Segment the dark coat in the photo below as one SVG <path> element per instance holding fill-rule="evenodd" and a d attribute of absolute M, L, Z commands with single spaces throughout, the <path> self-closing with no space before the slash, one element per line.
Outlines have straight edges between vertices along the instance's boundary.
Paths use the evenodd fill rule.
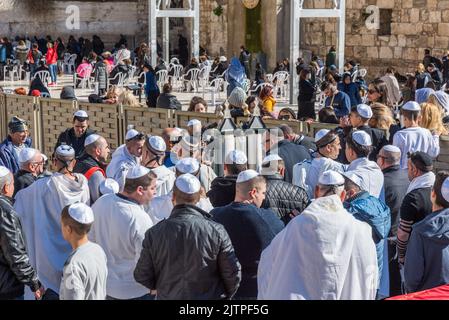
<path fill-rule="evenodd" d="M 382 129 L 372 128 L 368 126 L 362 126 L 357 128 L 357 130 L 361 130 L 366 132 L 366 133 L 370 135 L 374 148 L 372 152 L 371 152 L 369 156 L 369 160 L 373 161 L 377 161 L 377 156 L 382 148 L 386 145 L 388 144 L 385 133 Z"/>
<path fill-rule="evenodd" d="M 407 292 L 415 292 L 429 289 L 449 283 L 449 208 L 444 210 L 435 212 L 429 215 L 420 222 L 414 225 L 412 234 L 408 244 L 404 268 L 405 285 Z"/>
<path fill-rule="evenodd" d="M 3 166 L 7 168 L 14 174 L 18 172 L 19 170 L 19 165 L 18 160 L 15 153 L 13 149 L 13 144 L 11 139 L 9 135 L 0 145 L 0 166 Z M 31 138 L 28 137 L 25 142 L 25 146 L 27 147 L 31 147 L 32 143 Z"/>
<path fill-rule="evenodd" d="M 286 225 L 291 219 L 289 215 L 295 209 L 301 213 L 309 204 L 309 198 L 306 191 L 303 189 L 290 183 L 284 181 L 282 176 L 277 174 L 275 175 L 264 176 L 267 182 L 266 196 L 261 208 L 272 209 L 284 223 Z"/>
<path fill-rule="evenodd" d="M 401 170 L 399 165 L 395 166 L 392 166 L 383 170 L 384 177 L 384 181 L 385 201 L 387 205 L 390 209 L 391 215 L 391 224 L 390 237 L 396 236 L 397 230 L 399 223 L 399 211 L 410 182 L 409 183 L 408 175 L 406 170 Z"/>
<path fill-rule="evenodd" d="M 317 150 L 315 142 L 313 138 L 303 135 L 299 134 L 301 135 L 297 135 L 295 139 L 292 142 L 292 143 L 303 146 L 304 147 L 308 150 L 312 150 L 314 152 Z"/>
<path fill-rule="evenodd" d="M 156 107 L 159 108 L 172 109 L 176 110 L 180 110 L 182 109 L 182 105 L 179 101 L 176 96 L 168 93 L 161 93 L 158 98 L 157 101 Z"/>
<path fill-rule="evenodd" d="M 298 119 L 305 118 L 315 118 L 315 110 L 316 90 L 314 86 L 311 81 L 307 80 L 300 80 L 299 83 L 298 106 L 299 106 L 298 111 Z"/>
<path fill-rule="evenodd" d="M 223 226 L 209 219 L 210 215 L 195 206 L 187 205 L 179 205 L 174 207 L 170 217 L 149 229 L 146 233 L 141 254 L 134 272 L 134 277 L 137 282 L 148 288 L 157 290 L 158 300 L 218 300 L 224 295 L 228 298 L 232 297 L 237 290 L 241 279 L 241 268 L 236 256 L 231 240 Z"/>
<path fill-rule="evenodd" d="M 273 211 L 265 209 L 261 209 L 251 204 L 238 203 L 234 202 L 229 205 L 212 210 L 213 220 L 223 225 L 228 233 L 235 249 L 236 254 L 242 266 L 242 282 L 235 296 L 241 298 L 257 298 L 257 275 L 258 265 L 262 251 L 269 245 L 274 237 L 283 229 L 284 225 L 281 220 L 277 217 Z"/>
<path fill-rule="evenodd" d="M 311 156 L 306 148 L 300 145 L 295 144 L 285 139 L 276 145 L 271 148 L 270 153 L 275 153 L 277 148 L 277 154 L 284 160 L 285 164 L 285 173 L 284 180 L 290 183 L 292 182 L 293 172 L 293 166 L 296 164 L 305 160 L 311 160 Z"/>
<path fill-rule="evenodd" d="M 360 95 L 359 88 L 357 84 L 352 82 L 348 85 L 342 82 L 341 81 L 338 85 L 338 90 L 343 92 L 347 94 L 350 98 L 351 106 L 352 107 L 356 106 L 362 103 L 362 101 Z"/>
<path fill-rule="evenodd" d="M 15 212 L 11 200 L 3 195 L 0 195 L 0 299 L 12 299 L 20 297 L 24 294 L 24 285 L 29 286 L 33 292 L 39 289 L 41 285 L 37 278 L 37 274 L 31 265 L 29 259 L 27 252 L 20 219 Z"/>
<path fill-rule="evenodd" d="M 94 73 L 95 81 L 99 83 L 99 89 L 106 89 L 107 87 L 108 75 L 106 65 L 101 61 L 102 62 L 98 62 L 95 64 Z"/>
<path fill-rule="evenodd" d="M 14 192 L 13 197 L 21 190 L 26 188 L 31 185 L 31 184 L 37 180 L 37 177 L 35 176 L 31 173 L 27 171 L 23 170 L 19 170 L 14 176 Z"/>
<path fill-rule="evenodd" d="M 84 135 L 79 138 L 76 137 L 74 132 L 74 128 L 69 128 L 60 134 L 57 141 L 55 148 L 55 149 L 62 144 L 70 145 L 74 148 L 76 157 L 80 157 L 84 151 L 84 144 L 86 137 L 96 132 L 96 131 L 93 130 L 88 128 L 84 134 Z"/>
<path fill-rule="evenodd" d="M 207 196 L 214 207 L 222 207 L 227 205 L 231 203 L 235 200 L 236 189 L 236 185 L 237 175 L 232 175 L 234 176 L 218 177 L 212 181 L 210 190 L 208 191 Z"/>

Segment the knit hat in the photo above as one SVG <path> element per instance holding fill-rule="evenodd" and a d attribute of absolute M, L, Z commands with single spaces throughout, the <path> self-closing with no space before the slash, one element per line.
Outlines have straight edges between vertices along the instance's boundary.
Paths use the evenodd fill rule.
<path fill-rule="evenodd" d="M 231 93 L 231 94 L 228 99 L 229 104 L 233 106 L 238 108 L 242 108 L 244 105 L 247 97 L 245 92 L 242 88 L 238 87 L 236 87 Z"/>
<path fill-rule="evenodd" d="M 23 119 L 20 118 L 16 116 L 14 116 L 10 121 L 8 124 L 8 127 L 11 133 L 22 132 L 27 131 L 28 129 L 27 122 Z"/>

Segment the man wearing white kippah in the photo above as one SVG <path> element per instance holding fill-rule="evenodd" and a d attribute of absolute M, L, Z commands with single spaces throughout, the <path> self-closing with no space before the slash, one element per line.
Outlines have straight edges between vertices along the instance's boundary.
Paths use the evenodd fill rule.
<path fill-rule="evenodd" d="M 349 171 L 353 171 L 361 177 L 362 181 L 362 190 L 367 191 L 373 196 L 384 199 L 384 195 L 383 188 L 384 178 L 380 168 L 375 162 L 369 160 L 368 157 L 372 150 L 372 141 L 370 136 L 364 131 L 354 131 L 349 134 L 346 140 L 346 147 L 345 151 L 346 157 L 350 163 L 347 169 Z"/>
<path fill-rule="evenodd" d="M 88 180 L 91 199 L 91 205 L 100 197 L 99 190 L 99 186 L 106 178 L 106 174 L 105 172 L 107 164 L 106 165 L 110 152 L 109 146 L 106 139 L 96 134 L 92 134 L 85 139 L 85 151 L 77 161 L 73 172 L 82 173 Z"/>
<path fill-rule="evenodd" d="M 120 187 L 120 191 L 122 191 L 124 187 L 125 182 L 127 173 L 131 168 L 140 164 L 143 150 L 143 146 L 145 142 L 145 134 L 132 129 L 127 132 L 125 139 L 125 144 L 118 147 L 112 155 L 111 161 L 106 169 L 106 175 L 108 178 L 112 178 L 118 182 Z"/>
<path fill-rule="evenodd" d="M 393 138 L 393 145 L 398 147 L 401 151 L 401 169 L 407 169 L 408 165 L 408 161 L 407 154 L 410 152 L 414 152 L 421 151 L 427 153 L 430 157 L 435 158 L 440 154 L 439 135 L 433 135 L 428 129 L 422 128 L 418 124 L 421 113 L 421 108 L 419 104 L 413 101 L 409 101 L 401 109 L 401 114 L 403 118 L 405 129 L 396 132 Z"/>
<path fill-rule="evenodd" d="M 30 261 L 25 242 L 24 235 L 20 220 L 13 207 L 12 195 L 14 191 L 14 181 L 12 173 L 5 166 L 0 166 L 0 265 L 0 300 L 23 300 L 24 290 L 25 285 L 29 287 L 34 293 L 35 299 L 40 299 L 44 293 L 44 289 L 38 278 L 38 276 Z"/>
<path fill-rule="evenodd" d="M 437 174 L 431 197 L 432 203 L 432 213 L 428 215 L 420 222 L 414 225 L 412 233 L 407 247 L 407 251 L 405 259 L 404 272 L 405 288 L 408 293 L 420 291 L 441 286 L 449 283 L 449 196 L 449 172 L 442 171 Z"/>
<path fill-rule="evenodd" d="M 367 223 L 359 221 L 345 210 L 342 203 L 347 195 L 344 189 L 345 180 L 342 175 L 334 171 L 326 171 L 321 176 L 315 191 L 315 199 L 303 213 L 295 218 L 274 238 L 269 246 L 262 252 L 258 269 L 258 300 L 290 300 L 294 299 L 309 300 L 375 300 L 378 277 L 376 251 L 372 236 L 372 229 Z"/>
<path fill-rule="evenodd" d="M 86 111 L 82 110 L 79 110 L 74 113 L 73 118 L 73 127 L 67 129 L 59 135 L 55 148 L 55 149 L 63 144 L 69 145 L 73 147 L 75 151 L 76 158 L 82 155 L 84 151 L 85 139 L 90 135 L 95 133 L 95 131 L 89 128 L 89 117 Z"/>
<path fill-rule="evenodd" d="M 213 220 L 222 224 L 230 236 L 238 258 L 242 266 L 242 282 L 235 296 L 238 299 L 256 299 L 257 295 L 257 267 L 262 250 L 266 248 L 272 240 L 283 228 L 284 224 L 276 214 L 272 210 L 260 208 L 265 198 L 266 188 L 266 182 L 264 177 L 254 170 L 249 170 L 239 173 L 236 184 L 236 196 L 234 202 L 226 206 L 212 210 Z"/>
<path fill-rule="evenodd" d="M 43 168 L 44 160 L 42 155 L 39 150 L 31 148 L 25 148 L 20 152 L 19 157 L 19 162 L 20 170 L 15 174 L 14 179 L 14 193 L 13 197 L 21 190 L 26 188 L 36 181 L 38 176 L 43 172 Z"/>
<path fill-rule="evenodd" d="M 94 221 L 94 216 L 91 208 L 83 203 L 76 203 L 65 207 L 62 211 L 61 216 L 62 233 L 65 240 L 70 243 L 73 250 L 64 265 L 63 274 L 60 287 L 60 300 L 105 300 L 106 296 L 106 291 L 107 273 L 108 275 L 106 256 L 102 248 L 98 245 L 89 241 L 87 236 Z"/>
<path fill-rule="evenodd" d="M 238 261 L 231 241 L 223 226 L 209 219 L 210 215 L 194 205 L 199 202 L 201 185 L 197 178 L 189 174 L 184 174 L 177 178 L 174 186 L 173 195 L 174 208 L 169 218 L 159 223 L 146 232 L 139 260 L 134 271 L 134 279 L 150 290 L 157 290 L 157 300 L 206 300 L 231 299 L 237 290 L 241 279 L 241 267 Z"/>
<path fill-rule="evenodd" d="M 72 172 L 75 164 L 75 151 L 71 146 L 61 145 L 55 151 L 53 162 L 56 171 L 51 177 L 39 179 L 27 188 L 20 191 L 16 194 L 14 206 L 21 220 L 26 235 L 27 247 L 29 251 L 31 264 L 35 267 L 42 282 L 47 289 L 43 299 L 58 299 L 63 266 L 71 251 L 70 245 L 63 239 L 60 218 L 62 209 L 67 205 L 77 202 L 89 204 L 90 200 L 88 181 L 83 175 Z"/>
<path fill-rule="evenodd" d="M 89 239 L 102 247 L 106 254 L 108 266 L 107 291 L 107 300 L 149 300 L 154 298 L 146 288 L 135 281 L 132 274 L 141 251 L 145 232 L 154 225 L 153 217 L 144 211 L 143 206 L 148 205 L 155 195 L 156 189 L 156 176 L 148 169 L 139 165 L 131 168 L 127 173 L 124 188 L 120 193 L 104 195 L 96 201 L 92 208 L 96 222 L 92 226 Z"/>

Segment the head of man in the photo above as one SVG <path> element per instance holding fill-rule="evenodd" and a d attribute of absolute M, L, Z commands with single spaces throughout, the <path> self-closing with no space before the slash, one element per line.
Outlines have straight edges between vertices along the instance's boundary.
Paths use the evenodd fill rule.
<path fill-rule="evenodd" d="M 243 152 L 239 150 L 232 150 L 226 157 L 224 167 L 224 172 L 225 176 L 236 176 L 242 172 L 247 170 L 248 168 L 248 161 L 247 157 L 244 152 Z"/>
<path fill-rule="evenodd" d="M 236 184 L 236 193 L 235 202 L 245 203 L 254 205 L 260 208 L 265 198 L 266 192 L 266 181 L 264 177 L 260 175 L 254 170 L 248 170 L 241 172 L 238 176 Z"/>
<path fill-rule="evenodd" d="M 161 137 L 157 136 L 150 136 L 145 139 L 142 155 L 142 165 L 148 168 L 155 168 L 161 166 L 163 162 L 165 156 L 166 146 L 165 141 Z"/>
<path fill-rule="evenodd" d="M 284 160 L 278 155 L 276 154 L 271 154 L 264 158 L 262 162 L 261 169 L 261 175 L 266 176 L 277 175 L 281 175 L 279 176 L 284 177 L 285 173 L 285 164 Z"/>
<path fill-rule="evenodd" d="M 183 174 L 176 179 L 173 189 L 173 196 L 172 201 L 175 206 L 187 204 L 188 205 L 196 205 L 200 201 L 201 193 L 201 184 L 197 177 L 190 174 Z"/>
<path fill-rule="evenodd" d="M 162 133 L 161 137 L 163 138 L 168 150 L 170 150 L 179 142 L 182 137 L 182 131 L 178 128 L 165 128 Z"/>
<path fill-rule="evenodd" d="M 433 206 L 433 211 L 449 208 L 449 171 L 439 171 L 436 176 L 435 184 L 432 191 L 431 198 Z"/>
<path fill-rule="evenodd" d="M 85 141 L 85 152 L 100 163 L 106 163 L 108 159 L 110 153 L 110 149 L 106 139 L 96 134 L 91 134 L 93 135 L 88 136 Z"/>
<path fill-rule="evenodd" d="M 266 130 L 265 139 L 265 151 L 272 150 L 273 152 L 272 148 L 276 147 L 276 146 L 280 141 L 284 140 L 284 135 L 283 131 L 278 128 L 274 128 L 267 131 Z"/>
<path fill-rule="evenodd" d="M 346 200 L 349 200 L 353 198 L 363 191 L 361 185 L 362 187 L 362 182 L 361 178 L 354 172 L 348 171 L 342 174 L 345 180 L 344 189 L 345 187 L 346 196 Z"/>
<path fill-rule="evenodd" d="M 19 161 L 20 169 L 30 173 L 35 176 L 40 175 L 43 171 L 44 159 L 40 151 L 32 148 L 25 148 L 20 152 L 19 157 Z"/>
<path fill-rule="evenodd" d="M 372 141 L 370 136 L 366 132 L 362 131 L 355 131 L 347 136 L 345 153 L 346 157 L 349 162 L 353 162 L 355 160 L 359 158 L 368 157 L 372 149 Z"/>
<path fill-rule="evenodd" d="M 415 126 L 417 126 L 420 120 L 421 114 L 421 109 L 420 105 L 416 102 L 414 101 L 410 101 L 405 104 L 401 109 L 401 114 L 403 117 L 404 126 L 407 128 Z"/>
<path fill-rule="evenodd" d="M 73 121 L 73 125 L 75 137 L 79 138 L 85 134 L 89 126 L 89 119 L 88 115 L 85 111 L 81 110 L 79 110 L 74 114 Z"/>
<path fill-rule="evenodd" d="M 90 207 L 83 203 L 74 203 L 76 204 L 69 205 L 63 208 L 61 215 L 61 227 L 63 238 L 70 243 L 77 241 L 86 237 L 89 232 L 94 221 L 94 215 Z"/>
<path fill-rule="evenodd" d="M 339 173 L 334 171 L 329 170 L 324 172 L 319 178 L 318 184 L 315 189 L 315 197 L 316 199 L 330 196 L 335 195 L 339 197 L 342 202 L 346 199 L 346 192 L 344 187 L 345 185 L 345 180 L 343 176 Z"/>
<path fill-rule="evenodd" d="M 142 156 L 143 151 L 143 147 L 145 143 L 145 139 L 146 137 L 144 133 L 141 133 L 133 129 L 132 129 L 127 132 L 125 139 L 125 144 L 128 151 L 133 156 L 138 158 Z"/>
<path fill-rule="evenodd" d="M 357 106 L 352 108 L 349 119 L 351 124 L 353 128 L 357 128 L 364 125 L 367 125 L 369 121 L 373 116 L 373 113 L 371 107 L 365 104 L 361 104 Z"/>
<path fill-rule="evenodd" d="M 279 128 L 283 133 L 284 137 L 284 139 L 286 139 L 290 141 L 293 141 L 296 137 L 297 136 L 293 130 L 290 126 L 286 124 L 282 124 Z"/>
<path fill-rule="evenodd" d="M 341 149 L 341 145 L 339 135 L 333 130 L 323 129 L 318 131 L 315 137 L 315 141 L 319 155 L 333 160 L 337 159 Z"/>
<path fill-rule="evenodd" d="M 408 156 L 408 177 L 411 182 L 416 178 L 432 171 L 433 169 L 433 160 L 430 156 L 423 152 L 417 151 L 419 152 L 409 153 Z"/>
<path fill-rule="evenodd" d="M 198 177 L 200 172 L 200 165 L 199 161 L 194 158 L 182 158 L 177 162 L 175 167 L 176 173 L 176 177 L 178 177 L 185 174 L 190 174 L 196 177 Z"/>
<path fill-rule="evenodd" d="M 382 170 L 386 169 L 393 166 L 397 166 L 400 165 L 401 154 L 401 150 L 397 147 L 392 145 L 385 145 L 380 151 L 377 157 L 377 163 Z"/>
<path fill-rule="evenodd" d="M 139 165 L 134 167 L 129 170 L 126 177 L 124 189 L 122 193 L 125 196 L 135 201 L 140 205 L 144 205 L 148 204 L 152 200 L 156 193 L 156 186 L 157 176 L 147 168 Z"/>
<path fill-rule="evenodd" d="M 321 85 L 321 91 L 324 92 L 325 96 L 327 97 L 331 97 L 336 94 L 338 90 L 337 89 L 336 85 L 330 82 L 324 81 Z"/>
<path fill-rule="evenodd" d="M 14 178 L 11 172 L 6 167 L 0 166 L 0 193 L 5 196 L 10 198 L 13 196 L 14 192 Z"/>
<path fill-rule="evenodd" d="M 8 124 L 9 132 L 9 136 L 13 144 L 17 146 L 20 146 L 24 144 L 28 136 L 28 127 L 26 121 L 17 117 L 13 117 L 9 123 Z"/>
<path fill-rule="evenodd" d="M 55 151 L 53 159 L 53 164 L 56 168 L 56 171 L 60 173 L 67 174 L 72 174 L 73 170 L 74 167 L 76 163 L 75 156 L 75 151 L 71 146 L 65 145 L 60 145 Z"/>

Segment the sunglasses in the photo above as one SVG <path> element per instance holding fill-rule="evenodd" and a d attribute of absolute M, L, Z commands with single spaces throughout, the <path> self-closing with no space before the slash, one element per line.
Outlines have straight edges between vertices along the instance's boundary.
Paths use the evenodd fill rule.
<path fill-rule="evenodd" d="M 367 91 L 369 92 L 367 93 L 371 94 L 378 93 L 378 91 L 374 89 L 371 89 Z"/>

